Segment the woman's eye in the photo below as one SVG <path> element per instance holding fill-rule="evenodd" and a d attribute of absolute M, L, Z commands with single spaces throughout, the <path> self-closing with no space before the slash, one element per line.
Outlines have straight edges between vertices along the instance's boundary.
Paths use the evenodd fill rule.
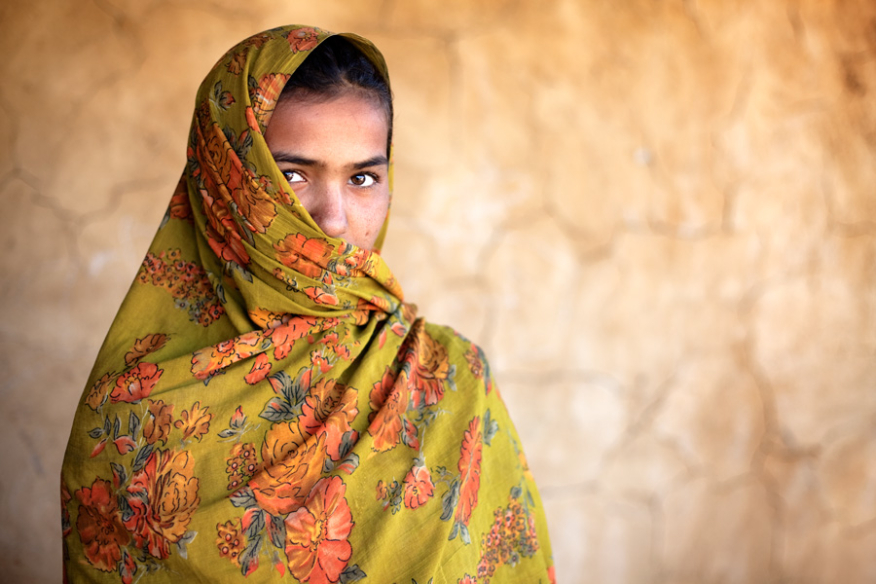
<path fill-rule="evenodd" d="M 295 171 L 283 171 L 284 176 L 289 183 L 295 183 L 304 182 L 304 178 L 299 172 Z"/>
<path fill-rule="evenodd" d="M 360 173 L 362 174 L 353 175 L 350 179 L 350 183 L 356 186 L 361 187 L 368 187 L 372 186 L 377 182 L 375 176 L 369 173 Z"/>

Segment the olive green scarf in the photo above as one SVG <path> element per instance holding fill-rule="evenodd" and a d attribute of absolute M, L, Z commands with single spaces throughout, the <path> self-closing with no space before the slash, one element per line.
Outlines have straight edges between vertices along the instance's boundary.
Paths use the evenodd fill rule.
<path fill-rule="evenodd" d="M 311 51 L 331 33 L 312 27 L 286 26 L 255 35 L 232 48 L 212 69 L 198 91 L 184 174 L 157 233 L 101 349 L 75 417 L 62 472 L 65 575 L 72 582 L 372 582 L 376 584 L 444 582 L 552 582 L 549 542 L 541 505 L 518 440 L 480 349 L 449 329 L 419 320 L 380 254 L 326 236 L 299 203 L 274 162 L 262 136 L 284 83 Z M 355 35 L 346 35 L 387 76 L 384 58 L 370 42 Z"/>

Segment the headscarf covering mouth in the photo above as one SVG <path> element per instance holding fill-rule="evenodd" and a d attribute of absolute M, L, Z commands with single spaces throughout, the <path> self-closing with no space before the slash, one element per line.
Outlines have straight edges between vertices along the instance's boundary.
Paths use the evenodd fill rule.
<path fill-rule="evenodd" d="M 186 217 L 196 228 L 201 262 L 210 272 L 231 278 L 253 320 L 262 313 L 339 317 L 349 317 L 364 322 L 369 312 L 393 313 L 400 309 L 404 297 L 401 288 L 379 253 L 387 230 L 389 213 L 384 221 L 373 250 L 367 250 L 325 234 L 302 205 L 275 164 L 263 136 L 286 82 L 312 51 L 334 33 L 315 27 L 288 25 L 257 34 L 232 47 L 212 68 L 198 90 L 184 173 L 168 213 L 168 218 Z M 370 41 L 352 33 L 341 33 L 373 63 L 389 86 L 389 76 L 383 55 Z M 390 162 L 389 179 L 392 190 L 392 166 Z M 186 216 L 187 206 L 194 210 Z"/>

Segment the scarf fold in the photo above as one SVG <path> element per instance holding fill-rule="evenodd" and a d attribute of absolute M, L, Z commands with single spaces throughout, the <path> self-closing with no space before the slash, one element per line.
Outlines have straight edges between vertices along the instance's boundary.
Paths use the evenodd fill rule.
<path fill-rule="evenodd" d="M 156 235 L 100 351 L 75 416 L 62 471 L 62 507 L 66 580 L 73 582 L 285 581 L 318 583 L 337 582 L 552 582 L 553 571 L 542 507 L 515 432 L 494 386 L 482 350 L 451 330 L 419 319 L 378 250 L 365 250 L 323 233 L 286 183 L 263 139 L 284 84 L 309 53 L 333 33 L 313 27 L 285 26 L 257 34 L 232 48 L 218 61 L 199 88 L 187 151 L 187 164 Z M 362 36 L 343 34 L 372 61 L 388 81 L 386 65 L 380 52 Z M 388 218 L 376 243 L 382 246 Z"/>

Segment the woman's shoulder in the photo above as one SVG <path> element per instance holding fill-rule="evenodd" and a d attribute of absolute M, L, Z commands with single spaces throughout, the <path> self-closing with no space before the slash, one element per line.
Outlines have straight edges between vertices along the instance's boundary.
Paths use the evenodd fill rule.
<path fill-rule="evenodd" d="M 466 336 L 452 327 L 435 323 L 424 321 L 424 329 L 427 334 L 435 340 L 443 345 L 449 353 L 458 354 L 463 354 L 477 345 Z"/>
<path fill-rule="evenodd" d="M 485 354 L 481 347 L 453 328 L 449 326 L 422 321 L 420 360 L 440 378 L 444 379 L 451 390 L 469 394 L 476 390 L 484 396 L 490 395 L 493 386 L 493 382 L 489 364 Z"/>

